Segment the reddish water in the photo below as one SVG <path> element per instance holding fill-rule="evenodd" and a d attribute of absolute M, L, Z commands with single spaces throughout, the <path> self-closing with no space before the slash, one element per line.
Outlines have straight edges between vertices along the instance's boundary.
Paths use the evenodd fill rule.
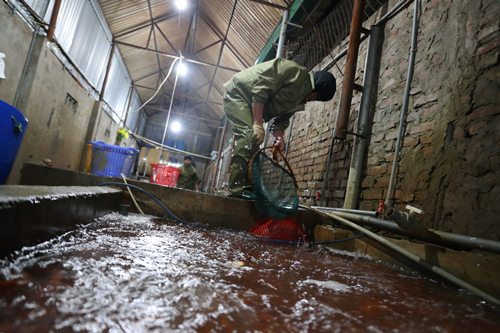
<path fill-rule="evenodd" d="M 155 331 L 209 332 L 213 331 L 310 332 L 498 332 L 500 327 L 499 309 L 492 307 L 465 293 L 428 279 L 361 257 L 332 252 L 327 249 L 314 249 L 257 242 L 242 234 L 194 229 L 187 227 L 155 223 L 146 217 L 111 215 L 54 240 L 23 251 L 11 260 L 0 265 L 0 332 L 132 332 Z"/>

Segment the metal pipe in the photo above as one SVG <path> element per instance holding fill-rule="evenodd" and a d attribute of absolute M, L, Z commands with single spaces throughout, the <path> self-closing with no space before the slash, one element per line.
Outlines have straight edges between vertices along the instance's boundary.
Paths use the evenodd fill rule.
<path fill-rule="evenodd" d="M 113 57 L 116 45 L 114 42 L 112 42 L 109 54 L 109 56 L 106 69 L 105 76 L 103 80 L 103 82 L 101 90 L 99 97 L 99 101 L 102 101 L 103 99 L 106 87 L 108 81 Z"/>
<path fill-rule="evenodd" d="M 350 30 L 347 57 L 345 66 L 341 97 L 339 105 L 339 110 L 337 116 L 334 137 L 343 140 L 346 138 L 349 120 L 349 115 L 351 106 L 354 83 L 356 72 L 360 41 L 362 23 L 365 4 L 365 0 L 354 0 L 353 11 Z"/>
<path fill-rule="evenodd" d="M 58 17 L 61 5 L 62 0 L 55 0 L 50 22 L 47 34 L 47 38 L 51 43 L 53 40 L 55 31 Z"/>
<path fill-rule="evenodd" d="M 176 74 L 174 84 L 170 101 L 170 104 L 169 109 L 167 114 L 167 118 L 165 124 L 164 132 L 163 133 L 159 154 L 161 160 L 162 151 L 163 149 L 163 145 L 165 145 L 165 141 L 168 129 L 171 114 L 174 98 L 175 92 L 177 85 L 179 73 L 176 70 Z"/>
<path fill-rule="evenodd" d="M 325 213 L 308 207 L 304 207 L 337 221 L 349 228 L 358 231 L 366 236 L 377 244 L 382 246 L 392 252 L 417 265 L 421 268 L 446 280 L 461 288 L 463 288 L 476 295 L 496 305 L 500 305 L 500 300 L 484 291 L 453 275 L 443 269 L 428 262 L 413 253 L 378 235 L 340 216 L 336 213 Z"/>
<path fill-rule="evenodd" d="M 287 23 L 289 14 L 289 10 L 284 10 L 283 13 L 280 31 L 280 33 L 277 50 L 276 53 L 276 58 L 286 58 L 285 54 L 284 53 L 284 46 L 286 37 Z"/>
<path fill-rule="evenodd" d="M 343 212 L 335 212 L 335 214 L 364 226 L 368 226 L 390 232 L 396 234 L 416 239 L 436 245 L 450 248 L 458 250 L 479 250 L 493 253 L 500 254 L 500 242 L 492 240 L 485 239 L 464 235 L 445 232 L 431 229 L 427 229 L 426 235 L 421 234 L 417 234 L 409 230 L 400 227 L 394 222 L 372 217 Z M 426 237 L 433 233 L 433 237 Z"/>
<path fill-rule="evenodd" d="M 333 153 L 333 148 L 335 144 L 336 140 L 334 136 L 334 129 L 332 132 L 332 139 L 329 147 L 325 170 L 323 177 L 323 181 L 321 193 L 321 197 L 320 204 L 325 206 L 326 202 L 326 194 L 329 175 L 330 166 Z"/>
<path fill-rule="evenodd" d="M 402 0 L 397 4 L 392 7 L 384 16 L 379 19 L 375 25 L 383 25 L 389 20 L 396 15 L 414 0 Z"/>
<path fill-rule="evenodd" d="M 294 121 L 294 115 L 292 115 L 291 120 L 289 126 L 289 131 L 288 136 L 285 147 L 285 157 L 288 158 L 288 156 L 290 145 L 292 134 L 293 125 Z"/>
<path fill-rule="evenodd" d="M 319 210 L 329 212 L 327 211 L 338 212 L 349 213 L 359 215 L 374 217 L 378 217 L 379 213 L 375 211 L 359 210 L 353 209 L 339 208 L 327 207 L 315 206 L 311 206 L 311 208 L 317 209 Z"/>
<path fill-rule="evenodd" d="M 346 192 L 344 202 L 344 208 L 348 208 L 355 209 L 358 205 L 360 196 L 363 171 L 365 163 L 367 150 L 370 142 L 370 135 L 377 98 L 381 56 L 384 36 L 384 26 L 372 26 L 370 32 L 370 36 L 367 53 L 365 67 L 363 83 L 363 91 L 361 99 L 356 131 L 357 135 L 354 140 L 352 155 L 348 177 Z"/>
<path fill-rule="evenodd" d="M 127 101 L 125 111 L 126 109 L 125 117 L 123 121 L 123 126 L 125 127 L 127 126 L 127 122 L 130 111 L 131 102 L 133 94 L 133 84 L 131 84 L 129 90 L 127 97 Z"/>
<path fill-rule="evenodd" d="M 417 48 L 417 40 L 420 8 L 419 4 L 419 0 L 414 0 L 413 22 L 412 29 L 412 35 L 411 46 L 406 83 L 402 108 L 400 116 L 399 128 L 391 172 L 385 204 L 387 206 L 392 206 L 396 179 L 399 163 L 399 159 L 403 138 L 406 128 L 406 122 L 408 110 L 411 86 L 413 78 Z"/>
<path fill-rule="evenodd" d="M 18 108 L 18 105 L 19 99 L 21 95 L 21 91 L 26 77 L 33 52 L 33 50 L 37 37 L 37 33 L 35 30 L 32 35 L 32 37 L 26 58 L 21 74 L 14 98 L 12 104 L 14 107 Z"/>
<path fill-rule="evenodd" d="M 225 118 L 223 128 L 221 132 L 221 136 L 219 139 L 218 151 L 217 162 L 215 167 L 213 179 L 212 183 L 211 192 L 213 193 L 214 190 L 216 186 L 217 181 L 219 177 L 219 168 L 221 161 L 221 156 L 223 148 L 224 142 L 224 138 L 226 133 L 227 127 L 227 121 L 228 123 L 227 117 L 223 117 Z"/>

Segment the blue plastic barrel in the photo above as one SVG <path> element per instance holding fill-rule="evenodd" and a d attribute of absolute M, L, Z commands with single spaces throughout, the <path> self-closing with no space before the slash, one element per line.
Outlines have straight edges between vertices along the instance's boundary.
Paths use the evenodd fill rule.
<path fill-rule="evenodd" d="M 0 100 L 0 141 L 1 145 L 0 154 L 0 184 L 5 184 L 13 165 L 20 146 L 27 128 L 28 121 L 21 112 L 12 106 Z"/>
<path fill-rule="evenodd" d="M 92 146 L 91 171 L 92 174 L 100 176 L 113 177 L 119 177 L 123 173 L 126 177 L 130 177 L 134 164 L 138 150 L 133 148 L 129 148 L 106 144 L 107 143 L 97 141 L 95 142 L 89 142 Z"/>

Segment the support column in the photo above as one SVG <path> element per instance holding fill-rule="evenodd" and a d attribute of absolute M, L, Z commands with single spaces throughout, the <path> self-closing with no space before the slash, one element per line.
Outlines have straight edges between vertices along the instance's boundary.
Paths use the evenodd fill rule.
<path fill-rule="evenodd" d="M 98 121 L 99 113 L 101 110 L 104 102 L 99 101 L 95 101 L 92 108 L 87 127 L 86 135 L 85 136 L 83 148 L 81 158 L 79 171 L 85 171 L 85 164 L 87 153 L 87 146 L 86 144 L 90 141 L 92 141 L 95 135 L 96 128 L 98 127 Z"/>
<path fill-rule="evenodd" d="M 27 117 L 26 111 L 27 109 L 33 83 L 39 62 L 40 55 L 44 45 L 45 37 L 34 32 L 30 45 L 28 53 L 19 82 L 13 102 L 13 106 L 20 110 Z"/>
<path fill-rule="evenodd" d="M 382 48 L 384 37 L 384 26 L 372 26 L 370 32 L 370 36 L 366 60 L 363 83 L 363 91 L 361 99 L 359 115 L 356 130 L 357 136 L 355 136 L 346 192 L 344 204 L 344 208 L 348 208 L 353 209 L 357 208 L 359 203 L 362 177 L 366 162 L 366 156 L 371 136 L 371 132 L 378 92 L 378 86 L 380 70 L 380 62 L 382 54 Z"/>

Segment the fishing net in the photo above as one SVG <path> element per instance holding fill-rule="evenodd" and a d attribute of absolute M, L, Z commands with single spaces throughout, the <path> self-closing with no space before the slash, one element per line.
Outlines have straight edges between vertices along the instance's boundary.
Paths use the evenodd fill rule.
<path fill-rule="evenodd" d="M 250 229 L 250 233 L 255 236 L 260 237 L 278 240 L 289 241 L 306 241 L 306 234 L 303 226 L 298 223 L 293 219 L 283 219 L 279 220 L 273 219 L 268 219 L 258 225 L 254 226 Z"/>
<path fill-rule="evenodd" d="M 297 193 L 297 186 L 294 175 L 288 162 L 283 154 L 279 151 L 275 150 L 271 147 L 267 147 L 256 152 L 249 164 L 249 176 L 253 180 L 254 192 L 256 196 L 256 207 L 266 216 L 275 219 L 282 219 L 297 214 L 299 199 Z"/>

